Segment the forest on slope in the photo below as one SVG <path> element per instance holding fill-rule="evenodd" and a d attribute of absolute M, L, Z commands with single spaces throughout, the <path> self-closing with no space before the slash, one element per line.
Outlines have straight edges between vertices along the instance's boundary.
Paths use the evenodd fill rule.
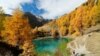
<path fill-rule="evenodd" d="M 51 22 L 45 25 L 49 25 L 49 27 L 53 28 L 53 32 L 54 30 L 54 29 L 58 31 L 59 32 L 61 36 L 71 35 L 78 36 L 84 34 L 83 31 L 86 30 L 86 29 L 96 25 L 99 23 L 100 23 L 100 0 L 88 0 L 88 1 L 80 6 L 70 13 L 68 14 L 66 14 L 62 16 L 55 20 L 54 20 Z"/>

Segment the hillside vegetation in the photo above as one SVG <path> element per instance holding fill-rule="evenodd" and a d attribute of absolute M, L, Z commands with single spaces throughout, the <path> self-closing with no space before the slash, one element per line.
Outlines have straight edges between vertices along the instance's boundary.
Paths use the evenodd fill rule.
<path fill-rule="evenodd" d="M 66 14 L 62 16 L 57 19 L 52 21 L 53 22 L 48 23 L 48 25 L 52 28 L 56 30 L 60 30 L 57 32 L 59 32 L 61 36 L 72 35 L 77 36 L 82 35 L 84 30 L 86 30 L 86 29 L 96 25 L 96 24 L 100 23 L 100 0 L 88 0 L 87 2 L 83 4 L 79 7 L 75 9 L 75 10 L 68 14 Z"/>

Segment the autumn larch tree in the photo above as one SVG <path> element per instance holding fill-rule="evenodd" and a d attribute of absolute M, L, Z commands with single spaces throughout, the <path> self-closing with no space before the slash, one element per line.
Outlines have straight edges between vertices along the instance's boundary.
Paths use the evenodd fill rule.
<path fill-rule="evenodd" d="M 1 6 L 0 8 L 0 40 L 2 40 L 1 33 L 1 32 L 4 28 L 3 27 L 3 22 L 5 19 L 5 15 L 3 10 Z"/>
<path fill-rule="evenodd" d="M 3 28 L 3 22 L 5 18 L 4 12 L 1 6 L 0 9 L 0 33 Z"/>
<path fill-rule="evenodd" d="M 28 22 L 28 19 L 22 15 L 24 14 L 24 13 L 18 9 L 16 9 L 13 14 L 12 16 L 8 17 L 7 16 L 4 22 L 4 30 L 2 32 L 2 36 L 6 39 L 4 40 L 13 45 L 21 45 L 26 41 L 31 41 L 32 39 L 31 32 L 31 28 Z"/>
<path fill-rule="evenodd" d="M 6 41 L 6 42 L 15 46 L 17 45 L 21 47 L 19 48 L 22 48 L 24 50 L 22 55 L 24 56 L 28 56 L 33 55 L 34 52 L 33 51 L 32 37 L 31 29 L 32 31 L 32 29 L 29 24 L 28 19 L 29 18 L 25 17 L 23 12 L 18 9 L 16 9 L 13 13 L 13 15 L 9 17 L 6 17 L 5 21 L 4 22 L 4 30 L 2 32 L 2 37 L 4 37 L 4 41 Z"/>

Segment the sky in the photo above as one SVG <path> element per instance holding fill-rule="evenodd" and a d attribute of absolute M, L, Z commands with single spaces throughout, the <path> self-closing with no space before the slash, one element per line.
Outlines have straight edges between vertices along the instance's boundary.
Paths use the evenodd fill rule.
<path fill-rule="evenodd" d="M 20 8 L 22 11 L 26 12 L 30 12 L 35 15 L 40 16 L 41 16 L 45 19 L 53 19 L 63 15 L 67 13 L 67 14 L 74 10 L 74 9 L 78 7 L 82 4 L 88 0 L 0 0 L 0 5 L 3 9 L 6 14 L 12 14 L 12 13 L 16 8 Z"/>

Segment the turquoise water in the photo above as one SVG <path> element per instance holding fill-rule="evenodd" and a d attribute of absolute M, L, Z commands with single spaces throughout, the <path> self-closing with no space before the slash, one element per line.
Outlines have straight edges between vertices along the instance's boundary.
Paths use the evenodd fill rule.
<path fill-rule="evenodd" d="M 67 38 L 53 39 L 55 38 L 43 38 L 45 39 L 41 39 L 33 40 L 33 44 L 35 45 L 35 49 L 37 53 L 55 53 L 59 47 L 59 46 L 63 46 L 65 44 L 66 47 L 66 42 L 67 44 L 70 40 Z"/>

